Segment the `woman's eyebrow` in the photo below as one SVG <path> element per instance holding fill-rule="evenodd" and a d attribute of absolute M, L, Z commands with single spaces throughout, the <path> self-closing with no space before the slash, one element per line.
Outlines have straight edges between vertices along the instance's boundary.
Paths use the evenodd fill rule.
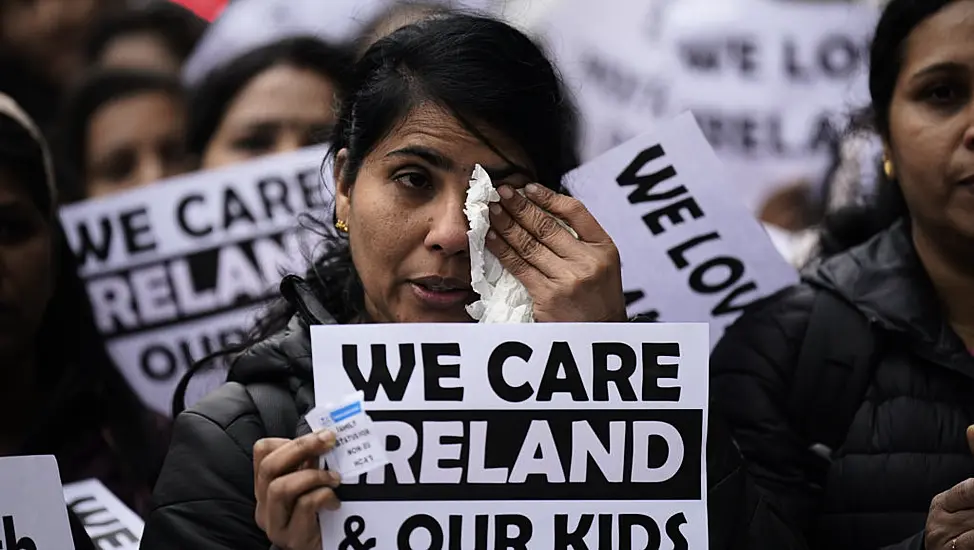
<path fill-rule="evenodd" d="M 386 154 L 386 157 L 401 156 L 410 156 L 419 157 L 434 167 L 446 171 L 455 171 L 458 167 L 454 161 L 435 150 L 424 146 L 413 145 L 400 148 Z M 491 180 L 498 181 L 502 180 L 515 174 L 521 174 L 533 180 L 534 176 L 526 169 L 516 165 L 496 166 L 489 166 L 481 165 L 487 173 Z"/>
<path fill-rule="evenodd" d="M 434 150 L 427 147 L 419 146 L 407 146 L 387 153 L 386 157 L 399 156 L 414 156 L 422 159 L 434 167 L 446 171 L 451 171 L 455 169 L 456 165 L 453 161 Z"/>
<path fill-rule="evenodd" d="M 912 75 L 911 80 L 917 80 L 930 75 L 941 74 L 959 74 L 964 72 L 968 69 L 965 65 L 955 62 L 940 62 L 928 66 L 918 71 Z"/>

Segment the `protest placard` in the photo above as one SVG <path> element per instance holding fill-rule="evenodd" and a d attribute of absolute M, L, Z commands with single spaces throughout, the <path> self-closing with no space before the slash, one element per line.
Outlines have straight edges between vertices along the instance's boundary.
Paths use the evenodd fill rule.
<path fill-rule="evenodd" d="M 660 43 L 664 13 L 675 0 L 645 0 L 638 2 L 595 2 L 591 0 L 559 0 L 555 7 L 539 22 L 535 30 L 543 39 L 574 98 L 580 112 L 581 152 L 583 160 L 589 160 L 629 139 L 642 133 L 665 112 L 669 83 L 665 71 L 664 50 Z"/>
<path fill-rule="evenodd" d="M 772 192 L 782 186 L 802 179 L 816 186 L 826 174 L 837 134 L 844 129 L 851 113 L 868 105 L 867 87 L 869 42 L 879 13 L 875 7 L 861 3 L 785 2 L 774 0 L 730 0 L 717 3 L 707 0 L 690 0 L 674 3 L 664 16 L 661 44 L 668 67 L 662 68 L 670 84 L 666 112 L 673 114 L 689 110 L 694 113 L 703 131 L 732 176 L 731 183 L 747 207 L 758 212 Z"/>
<path fill-rule="evenodd" d="M 343 403 L 360 389 L 374 430 L 384 436 L 387 466 L 344 480 L 338 492 L 343 504 L 338 511 L 320 513 L 324 549 L 375 548 L 472 550 L 490 548 L 562 550 L 588 548 L 706 549 L 708 545 L 705 448 L 708 395 L 708 328 L 702 324 L 631 324 L 427 325 L 417 324 L 316 326 L 311 329 L 316 401 L 319 405 Z M 339 432 L 339 443 L 360 442 L 362 433 Z"/>
<path fill-rule="evenodd" d="M 0 457 L 0 548 L 12 550 L 52 549 L 74 550 L 74 544 L 62 491 L 57 461 L 53 455 L 37 456 Z"/>
<path fill-rule="evenodd" d="M 659 123 L 654 131 L 627 142 L 566 175 L 565 183 L 574 196 L 582 200 L 618 245 L 622 261 L 624 282 L 630 314 L 643 314 L 664 322 L 709 322 L 711 327 L 711 340 L 714 344 L 747 305 L 799 280 L 796 271 L 780 255 L 761 226 L 738 200 L 720 163 L 690 114 L 686 114 L 669 121 Z"/>
<path fill-rule="evenodd" d="M 316 147 L 289 154 L 265 158 L 219 170 L 197 173 L 121 194 L 63 207 L 61 215 L 67 238 L 80 263 L 79 271 L 91 298 L 95 320 L 111 354 L 137 393 L 155 410 L 168 414 L 173 390 L 187 367 L 195 361 L 242 340 L 252 324 L 254 311 L 276 295 L 282 273 L 306 271 L 314 243 L 307 242 L 311 232 L 301 230 L 299 215 L 308 212 L 326 223 L 331 214 L 332 191 L 322 183 L 324 149 Z"/>
<path fill-rule="evenodd" d="M 109 548 L 123 550 L 138 550 L 144 526 L 143 520 L 116 497 L 96 478 L 64 485 L 63 489 L 64 499 L 68 506 L 83 525 L 96 548 Z"/>

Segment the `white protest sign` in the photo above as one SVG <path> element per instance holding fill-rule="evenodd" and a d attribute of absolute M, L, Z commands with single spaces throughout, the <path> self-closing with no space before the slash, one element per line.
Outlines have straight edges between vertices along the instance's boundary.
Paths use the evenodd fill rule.
<path fill-rule="evenodd" d="M 708 545 L 705 450 L 708 397 L 708 330 L 705 324 L 417 324 L 313 326 L 311 331 L 316 403 L 337 403 L 361 389 L 375 430 L 386 435 L 387 466 L 356 478 L 344 479 L 338 490 L 343 505 L 338 511 L 320 513 L 324 550 L 375 548 L 474 550 L 488 548 L 555 550 L 590 548 L 706 549 Z"/>
<path fill-rule="evenodd" d="M 664 322 L 709 322 L 711 342 L 716 344 L 725 329 L 747 305 L 799 280 L 796 271 L 780 255 L 761 226 L 737 199 L 718 160 L 689 113 L 659 124 L 654 131 L 627 142 L 566 175 L 564 182 L 573 195 L 580 199 L 612 237 L 620 252 L 630 314 L 642 313 Z"/>
<path fill-rule="evenodd" d="M 607 1 L 577 0 L 561 0 L 537 26 L 536 30 L 542 37 L 574 98 L 580 113 L 582 159 L 588 160 L 643 132 L 665 110 L 668 79 L 665 73 L 664 51 L 659 42 L 663 14 L 675 0 Z"/>
<path fill-rule="evenodd" d="M 254 312 L 274 296 L 283 273 L 303 273 L 313 252 L 310 232 L 300 230 L 299 214 L 307 213 L 323 220 L 330 219 L 333 194 L 329 169 L 322 170 L 323 148 L 315 147 L 288 154 L 264 158 L 225 169 L 197 173 L 117 195 L 63 207 L 61 217 L 70 246 L 79 259 L 80 271 L 92 302 L 96 324 L 105 337 L 108 349 L 136 392 L 156 411 L 168 415 L 173 390 L 189 364 L 242 340 L 253 323 Z"/>
<path fill-rule="evenodd" d="M 800 180 L 819 185 L 829 165 L 832 143 L 852 112 L 868 105 L 867 80 L 869 41 L 879 13 L 875 7 L 860 3 L 830 2 L 783 2 L 779 0 L 686 0 L 676 3 L 666 12 L 661 41 L 669 67 L 664 70 L 671 85 L 668 103 L 669 114 L 692 110 L 707 138 L 725 164 L 734 190 L 752 211 L 758 211 L 776 188 Z"/>
<path fill-rule="evenodd" d="M 63 489 L 64 499 L 68 506 L 83 525 L 96 548 L 130 550 L 138 550 L 144 526 L 143 520 L 124 504 L 97 479 L 91 479 L 65 485 Z"/>
<path fill-rule="evenodd" d="M 66 507 L 64 502 L 57 462 L 52 455 L 40 456 L 0 457 L 0 548 L 8 550 L 74 550 L 74 545 Z"/>

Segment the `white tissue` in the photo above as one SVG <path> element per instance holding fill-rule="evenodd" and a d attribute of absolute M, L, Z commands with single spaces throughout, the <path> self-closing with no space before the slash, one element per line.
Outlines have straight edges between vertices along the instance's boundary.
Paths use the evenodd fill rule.
<path fill-rule="evenodd" d="M 486 235 L 490 226 L 489 215 L 489 203 L 499 201 L 500 197 L 486 172 L 480 165 L 476 165 L 470 180 L 464 210 L 470 228 L 467 233 L 469 244 L 471 268 L 471 286 L 481 299 L 467 307 L 468 315 L 482 323 L 534 323 L 533 310 L 533 302 L 525 287 L 509 272 L 504 269 L 498 259 L 485 248 Z"/>

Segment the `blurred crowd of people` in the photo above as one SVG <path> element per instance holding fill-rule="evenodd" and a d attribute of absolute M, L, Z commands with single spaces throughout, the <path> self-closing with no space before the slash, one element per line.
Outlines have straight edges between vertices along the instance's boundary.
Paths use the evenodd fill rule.
<path fill-rule="evenodd" d="M 26 420 L 0 423 L 0 455 L 54 454 L 64 483 L 95 477 L 147 521 L 142 548 L 321 548 L 315 512 L 338 507 L 336 476 L 303 467 L 335 443 L 295 421 L 279 434 L 263 424 L 268 415 L 296 419 L 313 407 L 308 325 L 335 323 L 464 321 L 471 292 L 463 196 L 473 163 L 497 167 L 502 199 L 488 246 L 531 292 L 538 322 L 627 322 L 620 262 L 612 241 L 582 204 L 563 193 L 559 178 L 579 164 L 576 111 L 556 68 L 530 37 L 498 19 L 456 13 L 437 3 L 400 3 L 362 23 L 353 39 L 331 42 L 309 35 L 288 36 L 239 52 L 187 78 L 184 66 L 212 25 L 174 2 L 155 0 L 133 7 L 122 0 L 0 0 L 0 418 Z M 752 306 L 712 352 L 708 466 L 711 548 L 974 550 L 974 310 L 974 0 L 889 0 L 871 41 L 868 118 L 833 143 L 834 162 L 814 200 L 806 185 L 786 186 L 757 212 L 795 255 L 789 259 L 804 268 L 802 282 Z M 172 177 L 326 143 L 335 165 L 335 228 L 322 236 L 329 251 L 311 267 L 307 281 L 287 278 L 253 342 L 235 360 L 226 385 L 172 420 L 147 409 L 106 351 L 58 216 L 58 206 L 145 186 Z M 528 203 L 565 218 L 580 237 L 539 231 L 523 218 Z M 255 390 L 275 382 L 284 392 L 257 400 Z M 439 274 L 435 284 L 421 285 L 414 275 L 425 270 Z"/>

